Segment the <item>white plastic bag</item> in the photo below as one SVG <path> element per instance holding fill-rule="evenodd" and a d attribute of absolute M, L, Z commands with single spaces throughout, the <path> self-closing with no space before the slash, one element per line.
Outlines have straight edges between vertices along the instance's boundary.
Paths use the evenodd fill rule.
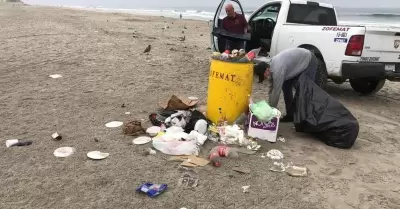
<path fill-rule="evenodd" d="M 172 155 L 198 155 L 199 151 L 199 148 L 194 140 L 190 141 L 180 141 L 176 140 L 166 141 L 159 137 L 154 137 L 153 140 L 152 144 L 154 148 L 160 151 L 165 154 Z"/>

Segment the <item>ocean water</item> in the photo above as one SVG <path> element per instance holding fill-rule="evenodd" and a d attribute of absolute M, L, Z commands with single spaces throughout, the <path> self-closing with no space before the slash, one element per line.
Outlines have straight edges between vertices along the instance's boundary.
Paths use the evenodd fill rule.
<path fill-rule="evenodd" d="M 127 4 L 109 3 L 113 1 L 107 1 L 107 3 L 98 3 L 99 1 L 88 1 L 84 2 L 72 1 L 55 1 L 33 0 L 24 0 L 25 3 L 33 5 L 42 5 L 73 8 L 106 12 L 116 12 L 136 14 L 146 15 L 161 16 L 177 18 L 181 15 L 186 19 L 192 19 L 208 21 L 213 19 L 216 8 L 220 1 L 213 1 L 215 5 L 206 7 L 202 6 L 189 6 L 183 7 L 175 6 L 171 7 L 165 6 L 146 6 L 146 7 Z M 337 15 L 338 13 L 339 24 L 350 24 L 373 25 L 400 27 L 400 8 L 350 8 L 336 7 Z M 258 8 L 253 3 L 251 7 L 242 6 L 247 17 Z"/>

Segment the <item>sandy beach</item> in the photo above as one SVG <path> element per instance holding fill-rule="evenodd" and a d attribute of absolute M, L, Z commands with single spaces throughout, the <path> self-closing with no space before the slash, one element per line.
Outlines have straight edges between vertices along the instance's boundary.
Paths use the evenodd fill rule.
<path fill-rule="evenodd" d="M 226 159 L 220 169 L 209 166 L 195 169 L 199 176 L 198 188 L 186 189 L 177 187 L 177 181 L 183 173 L 177 162 L 167 162 L 168 156 L 159 152 L 155 155 L 143 156 L 143 151 L 152 144 L 140 146 L 130 144 L 134 137 L 124 135 L 120 129 L 107 129 L 104 124 L 113 120 L 143 119 L 143 127 L 149 127 L 148 114 L 156 110 L 160 100 L 164 100 L 176 93 L 199 97 L 202 102 L 206 101 L 210 51 L 209 46 L 209 28 L 207 22 L 142 16 L 114 13 L 104 13 L 58 8 L 15 6 L 11 4 L 0 4 L 0 172 L 0 208 L 8 209 L 33 208 L 146 208 L 197 209 L 226 208 L 367 209 L 400 209 L 400 83 L 387 82 L 383 90 L 372 96 L 360 96 L 346 84 L 340 86 L 330 83 L 326 91 L 342 102 L 356 117 L 360 124 L 360 134 L 353 149 L 345 150 L 329 147 L 305 134 L 295 133 L 292 124 L 280 124 L 280 133 L 287 141 L 274 144 L 262 143 L 262 150 L 253 155 L 244 155 L 237 159 Z M 272 148 L 277 148 L 285 155 L 285 161 L 308 168 L 309 176 L 299 178 L 269 171 L 273 161 L 260 156 Z M 136 187 L 145 182 L 164 183 L 170 186 L 166 192 L 154 199 L 135 192 Z M 53 156 L 53 150 L 65 146 L 73 146 L 77 152 L 69 158 L 59 159 Z M 256 100 L 266 99 L 267 83 L 260 84 L 254 79 L 253 95 Z M 33 140 L 31 146 L 5 148 L 5 140 L 15 138 Z M 85 154 L 93 149 L 111 153 L 107 159 L 100 161 L 90 161 Z M 245 166 L 251 169 L 251 174 L 240 174 L 231 170 L 236 166 Z M 213 144 L 208 142 L 202 149 L 201 156 L 206 157 Z M 50 135 L 58 131 L 64 138 L 60 141 L 52 141 Z M 149 44 L 153 47 L 149 54 L 141 53 Z M 250 185 L 249 193 L 242 193 L 242 186 Z M 48 78 L 52 74 L 61 74 L 62 78 Z M 284 110 L 282 98 L 280 108 Z"/>

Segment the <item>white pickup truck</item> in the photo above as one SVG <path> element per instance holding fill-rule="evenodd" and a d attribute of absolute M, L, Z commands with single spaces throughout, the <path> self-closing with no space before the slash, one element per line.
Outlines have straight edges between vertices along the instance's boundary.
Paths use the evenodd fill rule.
<path fill-rule="evenodd" d="M 226 38 L 234 38 L 246 41 L 246 51 L 260 47 L 261 40 L 271 44 L 270 56 L 273 56 L 286 49 L 296 47 L 309 49 L 316 55 L 319 61 L 316 83 L 322 87 L 330 79 L 336 83 L 340 84 L 348 80 L 355 91 L 364 94 L 370 94 L 379 91 L 383 86 L 386 80 L 395 81 L 400 81 L 400 28 L 363 26 L 359 25 L 338 25 L 335 8 L 331 5 L 301 0 L 276 0 L 266 3 L 249 16 L 248 21 L 251 28 L 250 33 L 242 36 L 229 33 L 221 28 L 221 11 L 225 12 L 223 6 L 230 2 L 238 5 L 243 15 L 244 13 L 239 0 L 222 0 L 216 12 L 213 22 L 213 30 L 211 37 L 213 50 L 223 52 Z"/>

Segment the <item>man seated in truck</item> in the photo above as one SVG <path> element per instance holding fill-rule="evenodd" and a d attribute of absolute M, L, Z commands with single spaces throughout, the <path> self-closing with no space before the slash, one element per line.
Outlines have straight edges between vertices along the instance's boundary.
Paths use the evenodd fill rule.
<path fill-rule="evenodd" d="M 225 6 L 225 10 L 227 15 L 222 21 L 222 28 L 229 32 L 237 34 L 245 34 L 249 28 L 249 27 L 244 15 L 236 13 L 232 4 L 228 4 Z M 244 47 L 244 41 L 234 40 L 230 40 L 226 39 L 226 41 L 225 50 L 229 50 L 231 51 L 234 49 L 243 49 Z"/>
<path fill-rule="evenodd" d="M 315 80 L 315 78 L 317 67 L 317 59 L 314 54 L 310 51 L 306 49 L 298 48 L 291 48 L 283 51 L 278 54 L 271 59 L 270 65 L 267 65 L 264 73 L 264 77 L 270 79 L 269 98 L 269 105 L 272 107 L 277 107 L 280 95 L 282 89 L 283 92 L 286 110 L 286 115 L 279 121 L 284 122 L 293 122 L 294 110 L 294 106 L 292 105 L 294 97 L 293 92 L 294 85 L 299 76 L 300 75 L 305 73 L 311 80 Z"/>

